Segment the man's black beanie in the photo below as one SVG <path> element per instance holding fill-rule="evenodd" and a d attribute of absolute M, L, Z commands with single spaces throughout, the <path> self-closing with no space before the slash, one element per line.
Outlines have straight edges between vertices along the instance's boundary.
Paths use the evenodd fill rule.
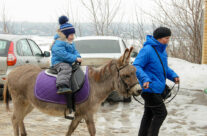
<path fill-rule="evenodd" d="M 171 36 L 171 30 L 168 28 L 164 27 L 161 27 L 157 28 L 155 31 L 154 29 L 153 36 L 155 39 L 159 39 L 165 37 Z"/>

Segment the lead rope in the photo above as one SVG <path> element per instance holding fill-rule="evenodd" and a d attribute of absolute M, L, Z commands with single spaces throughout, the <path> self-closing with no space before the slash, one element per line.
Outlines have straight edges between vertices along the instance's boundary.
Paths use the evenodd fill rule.
<path fill-rule="evenodd" d="M 180 89 L 180 82 L 178 85 L 178 88 L 175 94 L 169 101 L 165 102 L 167 99 L 164 99 L 162 103 L 158 105 L 154 106 L 148 106 L 143 103 L 137 99 L 135 95 L 133 95 L 134 100 L 141 104 L 141 105 L 145 105 L 147 107 L 158 107 L 163 104 L 167 104 L 171 102 L 177 95 Z M 170 93 L 172 91 L 176 84 L 175 83 L 171 89 L 169 90 L 171 90 Z M 140 95 L 141 95 L 141 94 L 140 93 Z"/>

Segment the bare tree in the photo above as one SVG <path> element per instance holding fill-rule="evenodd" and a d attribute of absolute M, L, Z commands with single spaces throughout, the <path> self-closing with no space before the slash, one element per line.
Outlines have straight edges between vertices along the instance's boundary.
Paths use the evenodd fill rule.
<path fill-rule="evenodd" d="M 170 54 L 171 55 L 175 57 L 181 58 L 195 63 L 201 63 L 202 41 L 202 35 L 203 13 L 203 6 L 204 1 L 202 0 L 173 0 L 169 1 L 161 0 L 156 0 L 155 3 L 159 10 L 155 17 L 153 13 L 144 12 L 149 16 L 156 22 L 159 24 L 169 27 L 173 30 L 173 38 L 172 45 L 168 50 Z"/>
<path fill-rule="evenodd" d="M 97 36 L 98 35 L 108 35 L 114 32 L 112 25 L 112 23 L 119 10 L 118 10 L 120 6 L 121 2 L 121 0 L 114 0 L 113 2 L 109 0 L 81 0 L 81 2 L 85 8 L 89 11 L 89 15 L 92 22 L 93 22 L 94 30 Z"/>
<path fill-rule="evenodd" d="M 9 19 L 7 10 L 6 9 L 6 1 L 4 0 L 2 0 L 1 7 L 1 14 L 2 28 L 3 28 L 2 31 L 4 34 L 12 33 L 13 31 L 13 24 L 11 20 Z"/>
<path fill-rule="evenodd" d="M 154 20 L 153 20 L 149 18 L 143 13 L 146 13 L 142 11 L 141 7 L 138 6 L 140 5 L 135 2 L 137 1 L 134 1 L 134 12 L 133 19 L 133 23 L 128 23 L 129 26 L 127 32 L 128 32 L 128 36 L 131 41 L 132 39 L 132 43 L 136 50 L 137 51 L 142 48 L 143 45 L 146 39 L 146 35 L 151 33 L 155 26 Z"/>
<path fill-rule="evenodd" d="M 141 12 L 139 12 L 136 10 L 140 8 L 135 8 L 135 17 L 134 22 L 132 25 L 131 23 L 128 31 L 130 39 L 132 39 L 134 44 L 133 46 L 134 46 L 139 50 L 142 46 L 145 40 L 146 34 L 147 36 L 147 31 L 145 27 L 146 27 L 147 24 L 144 22 L 146 22 L 145 20 L 140 13 Z"/>
<path fill-rule="evenodd" d="M 72 3 L 74 3 L 72 1 L 74 0 L 66 0 L 66 14 L 70 19 L 72 22 L 71 22 L 75 27 L 78 31 L 78 36 L 82 36 L 82 32 L 80 20 L 79 21 L 78 9 L 74 10 L 73 7 Z M 77 18 L 74 17 L 75 15 L 76 17 Z"/>

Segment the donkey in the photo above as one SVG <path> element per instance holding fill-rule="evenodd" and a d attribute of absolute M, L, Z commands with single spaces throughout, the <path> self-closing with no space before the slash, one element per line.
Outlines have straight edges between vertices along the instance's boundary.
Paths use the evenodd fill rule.
<path fill-rule="evenodd" d="M 89 81 L 90 85 L 90 95 L 88 99 L 84 102 L 76 105 L 76 111 L 74 114 L 75 118 L 72 121 L 67 132 L 66 136 L 71 136 L 81 120 L 84 119 L 87 125 L 88 130 L 91 136 L 95 136 L 96 131 L 93 117 L 95 112 L 96 112 L 101 104 L 113 90 L 117 90 L 121 94 L 124 96 L 129 96 L 136 92 L 141 88 L 136 77 L 136 68 L 129 64 L 130 59 L 130 55 L 133 49 L 134 48 L 127 48 L 122 56 L 118 59 L 113 59 L 107 64 L 99 68 L 89 67 L 88 72 Z M 38 109 L 42 112 L 54 116 L 63 116 L 65 110 L 67 106 L 62 104 L 58 104 L 50 103 L 38 100 L 34 95 L 34 89 L 36 81 L 37 75 L 43 70 L 37 66 L 31 65 L 24 65 L 16 68 L 10 72 L 6 81 L 4 91 L 4 101 L 6 104 L 8 111 L 9 109 L 9 101 L 8 94 L 10 93 L 13 103 L 14 110 L 13 111 L 13 115 L 11 119 L 13 124 L 14 136 L 19 136 L 20 133 L 21 136 L 25 136 L 27 135 L 23 120 L 24 120 L 25 116 L 32 111 L 34 107 Z"/>

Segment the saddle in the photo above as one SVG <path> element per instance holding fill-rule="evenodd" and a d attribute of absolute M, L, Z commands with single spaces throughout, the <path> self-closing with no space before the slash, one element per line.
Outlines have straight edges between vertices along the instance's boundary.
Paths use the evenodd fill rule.
<path fill-rule="evenodd" d="M 84 83 L 85 79 L 85 77 L 86 67 L 80 67 L 80 63 L 76 62 L 72 65 L 72 74 L 70 82 L 72 91 L 74 92 L 72 93 L 75 93 L 81 89 Z M 45 70 L 45 72 L 47 75 L 57 77 L 58 71 L 53 67 L 48 68 L 50 69 Z"/>
<path fill-rule="evenodd" d="M 66 115 L 66 110 L 68 109 L 69 109 L 69 113 L 72 113 L 73 110 L 75 113 L 75 105 L 74 94 L 76 93 L 82 88 L 85 81 L 85 79 L 86 67 L 80 67 L 81 63 L 75 62 L 72 66 L 72 74 L 70 82 L 71 82 L 70 85 L 71 83 L 72 94 L 65 94 L 67 101 L 67 108 L 65 111 L 64 115 L 66 119 L 68 119 L 73 120 L 74 118 L 75 117 L 68 116 Z M 45 69 L 45 74 L 49 75 L 50 76 L 57 77 L 58 71 L 53 67 L 50 68 L 46 70 Z"/>

